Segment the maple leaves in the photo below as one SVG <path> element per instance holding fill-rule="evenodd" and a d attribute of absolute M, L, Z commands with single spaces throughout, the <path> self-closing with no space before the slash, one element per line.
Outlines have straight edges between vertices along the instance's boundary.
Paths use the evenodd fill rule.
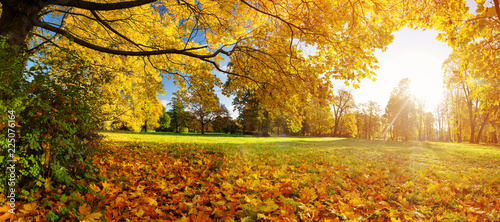
<path fill-rule="evenodd" d="M 98 182 L 78 181 L 88 186 L 88 192 L 81 192 L 60 186 L 52 188 L 49 183 L 47 190 L 22 197 L 36 200 L 21 206 L 15 215 L 5 214 L 5 204 L 0 210 L 0 219 L 21 221 L 31 219 L 42 221 L 50 220 L 48 214 L 63 220 L 99 221 L 105 218 L 109 221 L 130 220 L 204 221 L 226 221 L 230 220 L 247 221 L 337 221 L 342 220 L 365 221 L 466 220 L 494 220 L 500 217 L 500 200 L 497 180 L 485 175 L 498 175 L 498 167 L 492 162 L 499 153 L 492 147 L 482 146 L 470 147 L 440 143 L 407 143 L 389 142 L 382 144 L 377 141 L 329 139 L 290 139 L 288 143 L 266 143 L 274 138 L 268 138 L 260 144 L 218 144 L 127 142 L 106 141 L 93 162 L 100 169 L 104 180 Z M 493 158 L 482 156 L 486 152 L 493 152 Z M 117 138 L 128 135 L 116 134 Z M 233 139 L 243 140 L 239 137 Z"/>

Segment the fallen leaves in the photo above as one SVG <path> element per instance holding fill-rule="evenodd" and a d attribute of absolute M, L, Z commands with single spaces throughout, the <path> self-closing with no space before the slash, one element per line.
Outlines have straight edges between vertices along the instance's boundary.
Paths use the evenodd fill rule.
<path fill-rule="evenodd" d="M 90 191 L 84 194 L 59 187 L 50 190 L 52 196 L 45 196 L 21 206 L 15 215 L 5 214 L 6 204 L 0 208 L 0 218 L 7 220 L 20 220 L 35 216 L 42 220 L 47 220 L 46 215 L 51 212 L 66 220 L 90 221 L 151 220 L 182 221 L 293 221 L 337 221 L 341 220 L 378 221 L 471 220 L 487 221 L 499 219 L 500 203 L 498 180 L 485 176 L 495 174 L 495 170 L 473 167 L 461 168 L 449 167 L 456 159 L 433 156 L 429 153 L 409 152 L 405 150 L 340 148 L 335 145 L 320 147 L 309 144 L 299 144 L 292 148 L 261 149 L 257 147 L 222 148 L 214 145 L 107 142 L 93 162 L 100 169 L 105 180 L 95 183 L 80 181 L 89 187 Z"/>

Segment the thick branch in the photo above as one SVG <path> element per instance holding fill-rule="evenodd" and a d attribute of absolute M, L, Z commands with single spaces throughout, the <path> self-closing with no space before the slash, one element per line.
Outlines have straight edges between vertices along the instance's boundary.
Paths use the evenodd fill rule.
<path fill-rule="evenodd" d="M 90 10 L 103 11 L 116 10 L 130 8 L 139 6 L 155 2 L 157 0 L 137 0 L 124 2 L 106 3 L 100 3 L 78 0 L 56 0 L 55 3 L 56 5 L 73 7 Z"/>
<path fill-rule="evenodd" d="M 492 0 L 494 1 L 494 5 L 497 15 L 498 18 L 500 18 L 500 11 L 499 0 Z"/>
<path fill-rule="evenodd" d="M 62 29 L 52 26 L 47 23 L 39 21 L 33 21 L 33 24 L 38 27 L 43 28 L 48 30 L 62 35 L 67 37 L 71 39 L 76 43 L 82 46 L 98 51 L 110 54 L 118 55 L 131 56 L 148 56 L 153 55 L 174 54 L 178 54 L 200 59 L 207 59 L 212 58 L 216 56 L 221 53 L 224 54 L 229 55 L 230 53 L 222 49 L 223 48 L 219 49 L 213 53 L 204 55 L 190 52 L 190 51 L 202 49 L 208 46 L 204 46 L 191 48 L 179 50 L 177 49 L 153 50 L 154 51 L 128 51 L 112 49 L 100 46 L 93 44 L 81 39 Z"/>

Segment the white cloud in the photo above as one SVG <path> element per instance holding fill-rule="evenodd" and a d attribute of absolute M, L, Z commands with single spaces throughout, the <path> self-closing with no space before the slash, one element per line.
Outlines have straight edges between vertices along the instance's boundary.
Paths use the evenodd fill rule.
<path fill-rule="evenodd" d="M 168 108 L 170 101 L 165 99 L 164 100 L 160 100 L 163 106 L 168 109 Z"/>
<path fill-rule="evenodd" d="M 240 113 L 236 110 L 234 110 L 235 106 L 233 105 L 229 106 L 228 109 L 229 113 L 232 118 L 233 119 L 237 119 L 237 118 L 239 114 Z"/>

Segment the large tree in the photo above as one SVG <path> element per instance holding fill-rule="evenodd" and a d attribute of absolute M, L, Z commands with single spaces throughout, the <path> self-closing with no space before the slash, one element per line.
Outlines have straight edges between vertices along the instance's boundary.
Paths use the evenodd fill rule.
<path fill-rule="evenodd" d="M 385 109 L 386 129 L 391 135 L 391 139 L 396 140 L 400 138 L 405 141 L 409 141 L 414 134 L 413 131 L 415 127 L 415 120 L 414 122 L 415 110 L 414 99 L 410 91 L 410 85 L 411 81 L 407 78 L 401 80 L 398 84 L 392 91 L 387 105 Z"/>
<path fill-rule="evenodd" d="M 481 98 L 487 96 L 481 88 L 484 87 L 481 82 L 475 78 L 476 75 L 473 69 L 460 68 L 461 58 L 462 54 L 455 50 L 443 64 L 443 68 L 445 72 L 445 84 L 448 90 L 455 93 L 454 102 L 456 104 L 454 112 L 460 112 L 461 108 L 465 107 L 467 111 L 469 130 L 469 143 L 479 143 L 483 129 L 488 122 L 490 114 L 496 106 L 489 106 L 492 101 Z"/>
<path fill-rule="evenodd" d="M 343 89 L 338 89 L 336 95 L 334 95 L 334 100 L 332 104 L 333 109 L 334 121 L 334 127 L 333 134 L 334 136 L 338 136 L 337 132 L 340 126 L 341 120 L 344 115 L 345 114 L 352 108 L 356 107 L 355 106 L 354 100 L 351 91 Z"/>

